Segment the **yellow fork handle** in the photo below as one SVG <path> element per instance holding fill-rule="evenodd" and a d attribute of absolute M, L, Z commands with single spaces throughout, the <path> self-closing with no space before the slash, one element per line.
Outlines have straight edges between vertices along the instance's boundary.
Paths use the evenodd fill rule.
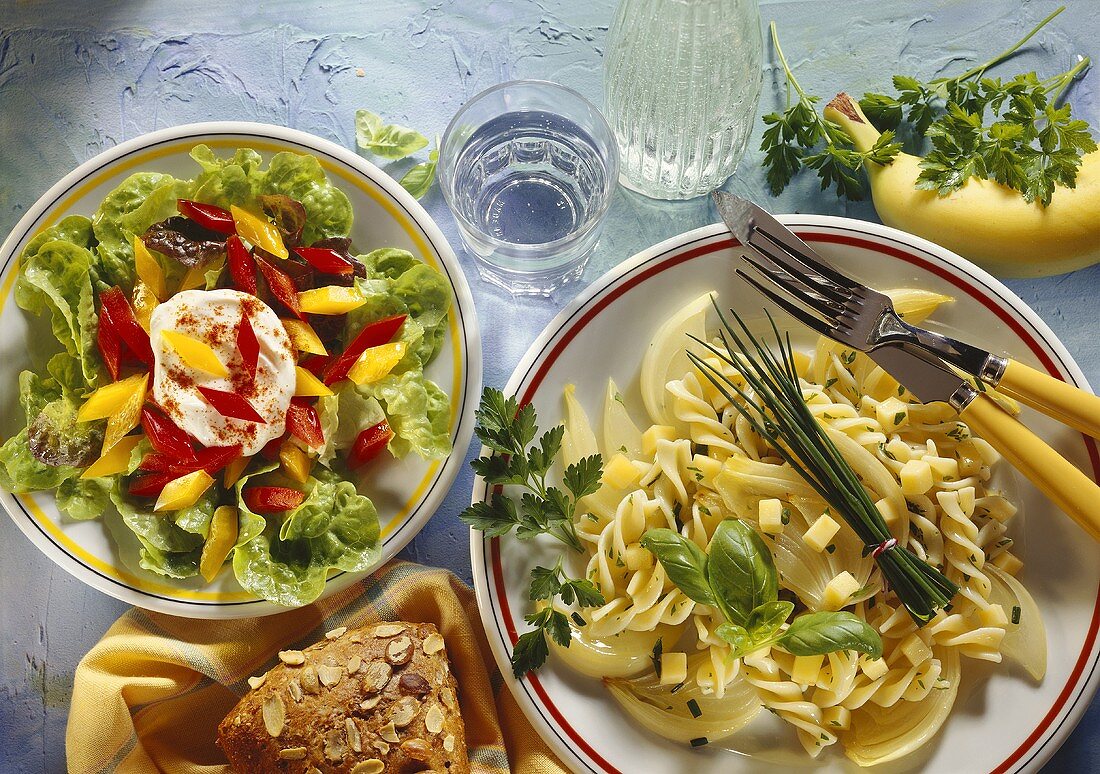
<path fill-rule="evenodd" d="M 974 432 L 992 445 L 1019 471 L 1025 475 L 1042 493 L 1090 534 L 1096 540 L 1100 541 L 1100 486 L 1074 466 L 1007 412 L 1002 409 L 985 395 L 980 395 L 959 413 Z"/>
<path fill-rule="evenodd" d="M 1003 375 L 997 386 L 998 390 L 1063 423 L 1095 438 L 1100 438 L 1100 397 L 1082 390 L 1056 378 L 1014 360 L 1009 360 Z"/>

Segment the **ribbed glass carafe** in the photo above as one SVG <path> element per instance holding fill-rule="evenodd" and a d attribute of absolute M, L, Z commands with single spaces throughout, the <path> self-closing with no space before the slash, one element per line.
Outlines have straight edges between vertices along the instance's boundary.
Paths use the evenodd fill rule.
<path fill-rule="evenodd" d="M 605 66 L 605 99 L 607 119 L 615 133 L 620 153 L 620 183 L 653 198 L 678 199 L 697 197 L 722 185 L 732 173 L 744 151 L 753 124 L 761 82 L 762 38 L 757 0 L 622 0 L 610 30 Z"/>

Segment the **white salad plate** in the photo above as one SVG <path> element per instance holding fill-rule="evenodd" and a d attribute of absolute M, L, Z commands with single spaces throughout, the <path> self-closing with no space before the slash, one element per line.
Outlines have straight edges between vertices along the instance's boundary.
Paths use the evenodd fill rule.
<path fill-rule="evenodd" d="M 446 390 L 452 401 L 450 436 L 455 453 L 440 461 L 426 462 L 412 454 L 401 460 L 379 458 L 358 484 L 379 509 L 382 563 L 393 557 L 418 533 L 440 504 L 459 471 L 472 434 L 474 409 L 482 386 L 480 336 L 472 296 L 455 254 L 434 222 L 416 200 L 382 170 L 345 148 L 301 131 L 249 122 L 213 122 L 180 126 L 153 132 L 123 143 L 83 163 L 45 193 L 21 219 L 0 248 L 0 396 L 0 432 L 6 437 L 18 431 L 21 417 L 16 386 L 19 371 L 41 367 L 55 350 L 48 319 L 34 319 L 16 305 L 13 298 L 20 251 L 38 232 L 70 214 L 92 215 L 105 195 L 130 174 L 141 171 L 165 172 L 187 180 L 202 171 L 188 155 L 193 146 L 204 143 L 220 155 L 231 155 L 236 147 L 252 147 L 267 160 L 277 151 L 308 153 L 318 158 L 330 180 L 349 197 L 355 218 L 350 237 L 360 252 L 389 246 L 407 249 L 445 275 L 453 290 L 448 330 L 438 355 L 425 374 Z M 49 491 L 16 496 L 0 490 L 0 503 L 28 539 L 59 566 L 90 586 L 130 604 L 165 613 L 196 618 L 234 618 L 267 615 L 287 609 L 255 597 L 238 586 L 232 572 L 223 570 L 210 586 L 199 577 L 183 580 L 168 579 L 138 567 L 138 542 L 111 507 L 103 518 L 80 523 L 61 516 Z M 335 573 L 329 576 L 323 596 L 334 593 L 353 583 L 361 574 Z"/>
<path fill-rule="evenodd" d="M 1009 529 L 1024 564 L 1020 577 L 1042 610 L 1048 639 L 1048 671 L 1039 684 L 1014 665 L 965 660 L 959 699 L 938 736 L 910 757 L 876 767 L 874 771 L 1035 772 L 1048 759 L 1085 712 L 1096 689 L 1100 614 L 1100 553 L 1082 530 L 1047 502 L 1021 477 L 1007 470 L 1007 485 L 1020 510 Z M 535 565 L 552 566 L 563 546 L 545 538 L 522 543 L 512 536 L 490 539 L 473 530 L 471 554 L 477 598 L 491 647 L 505 680 L 534 727 L 566 765 L 578 772 L 683 772 L 710 770 L 757 772 L 806 769 L 857 771 L 837 744 L 814 761 L 804 754 L 789 726 L 757 743 L 751 754 L 738 754 L 738 735 L 694 749 L 651 736 L 621 711 L 600 681 L 574 673 L 553 656 L 537 673 L 515 680 L 508 663 L 517 637 L 529 628 L 522 617 L 533 610 L 527 596 L 530 573 Z M 543 430 L 564 419 L 562 389 L 571 382 L 590 419 L 601 417 L 607 379 L 614 378 L 637 421 L 644 417 L 636 382 L 643 354 L 658 327 L 674 312 L 707 291 L 718 291 L 720 303 L 750 320 L 762 318 L 763 298 L 732 273 L 739 247 L 724 226 L 715 224 L 672 238 L 626 261 L 596 281 L 550 323 L 524 356 L 505 391 L 537 406 Z M 1087 390 L 1086 377 L 1047 325 L 1003 284 L 965 260 L 929 242 L 880 225 L 836 217 L 792 215 L 781 220 L 840 267 L 877 288 L 921 287 L 951 296 L 956 301 L 937 310 L 929 324 L 1021 360 Z M 1091 476 L 1100 477 L 1100 455 L 1094 442 L 1026 408 L 1021 418 L 1044 439 Z M 779 723 L 764 711 L 740 735 L 762 723 Z M 485 500 L 487 485 L 477 480 L 473 500 Z M 780 315 L 780 323 L 797 333 L 797 324 Z"/>

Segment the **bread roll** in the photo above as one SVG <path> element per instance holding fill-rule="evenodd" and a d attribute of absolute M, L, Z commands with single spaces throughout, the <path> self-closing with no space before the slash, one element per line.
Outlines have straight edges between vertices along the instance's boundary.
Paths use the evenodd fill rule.
<path fill-rule="evenodd" d="M 465 733 L 456 696 L 456 683 L 450 671 L 443 639 L 432 623 L 388 622 L 353 630 L 337 629 L 326 634 L 326 640 L 301 651 L 281 651 L 279 664 L 263 675 L 249 679 L 252 688 L 223 720 L 218 729 L 218 743 L 236 772 L 338 772 L 342 774 L 373 774 L 430 771 L 453 774 L 469 772 Z"/>

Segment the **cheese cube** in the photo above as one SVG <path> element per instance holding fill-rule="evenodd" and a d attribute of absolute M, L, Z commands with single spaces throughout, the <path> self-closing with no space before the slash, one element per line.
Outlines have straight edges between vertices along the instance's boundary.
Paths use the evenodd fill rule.
<path fill-rule="evenodd" d="M 852 595 L 860 588 L 860 584 L 850 572 L 842 571 L 827 583 L 822 596 L 821 606 L 824 610 L 835 611 L 840 609 L 848 603 Z"/>
<path fill-rule="evenodd" d="M 902 652 L 913 666 L 917 666 L 932 657 L 932 652 L 929 646 L 920 638 L 915 631 L 909 635 L 898 645 L 898 649 Z"/>
<path fill-rule="evenodd" d="M 933 487 L 933 478 L 931 469 L 928 463 L 921 459 L 914 459 L 905 463 L 899 474 L 903 494 L 910 495 L 923 494 Z"/>
<path fill-rule="evenodd" d="M 993 604 L 988 607 L 978 611 L 978 618 L 982 626 L 988 626 L 1003 627 L 1007 626 L 1009 620 L 1002 605 L 998 604 Z"/>
<path fill-rule="evenodd" d="M 901 516 L 898 512 L 898 508 L 894 505 L 893 501 L 886 498 L 884 498 L 874 503 L 882 516 L 887 526 L 892 526 L 897 523 Z"/>
<path fill-rule="evenodd" d="M 617 453 L 606 463 L 601 479 L 602 483 L 619 490 L 624 490 L 632 487 L 641 479 L 641 473 L 631 460 L 621 453 Z"/>
<path fill-rule="evenodd" d="M 653 553 L 638 544 L 631 544 L 626 550 L 624 558 L 627 568 L 633 572 L 646 569 L 653 567 L 655 559 Z"/>
<path fill-rule="evenodd" d="M 690 463 L 689 471 L 693 476 L 698 484 L 710 488 L 714 488 L 714 479 L 722 472 L 722 462 L 714 458 L 707 455 L 695 454 Z"/>
<path fill-rule="evenodd" d="M 658 440 L 667 440 L 671 441 L 676 439 L 676 431 L 674 427 L 663 425 L 653 425 L 643 433 L 642 440 L 642 451 L 645 456 L 655 456 Z"/>
<path fill-rule="evenodd" d="M 912 458 L 912 449 L 908 444 L 899 438 L 894 438 L 886 443 L 885 447 L 885 451 L 896 460 L 904 464 Z"/>
<path fill-rule="evenodd" d="M 865 656 L 860 658 L 860 666 L 865 675 L 872 680 L 877 680 L 885 675 L 890 669 L 883 658 L 874 659 L 870 659 Z"/>
<path fill-rule="evenodd" d="M 811 685 L 816 684 L 823 663 L 824 655 L 811 655 L 809 656 L 796 656 L 792 667 L 791 678 L 792 681 L 801 685 Z"/>
<path fill-rule="evenodd" d="M 773 498 L 764 499 L 759 502 L 759 525 L 762 531 L 767 534 L 778 534 L 782 533 L 784 528 L 783 517 L 783 505 L 780 500 Z"/>
<path fill-rule="evenodd" d="M 686 681 L 687 675 L 687 654 L 684 652 L 668 652 L 661 655 L 661 668 L 660 685 L 677 685 Z"/>
<path fill-rule="evenodd" d="M 927 456 L 923 458 L 929 465 L 936 481 L 951 481 L 958 480 L 960 472 L 958 462 L 956 459 L 937 456 Z"/>
<path fill-rule="evenodd" d="M 827 731 L 840 730 L 846 730 L 850 727 L 851 717 L 851 713 L 849 709 L 840 705 L 836 705 L 825 709 L 822 714 L 823 724 Z"/>
<path fill-rule="evenodd" d="M 1023 564 L 1020 559 L 1010 552 L 1006 552 L 998 555 L 993 561 L 993 564 L 1009 575 L 1015 575 L 1021 569 Z"/>
<path fill-rule="evenodd" d="M 820 553 L 829 545 L 833 538 L 839 530 L 840 525 L 827 514 L 822 514 L 809 528 L 803 535 L 803 542 L 813 550 Z"/>
<path fill-rule="evenodd" d="M 890 433 L 907 424 L 909 420 L 909 404 L 894 397 L 890 397 L 876 405 L 876 416 L 884 431 Z"/>

